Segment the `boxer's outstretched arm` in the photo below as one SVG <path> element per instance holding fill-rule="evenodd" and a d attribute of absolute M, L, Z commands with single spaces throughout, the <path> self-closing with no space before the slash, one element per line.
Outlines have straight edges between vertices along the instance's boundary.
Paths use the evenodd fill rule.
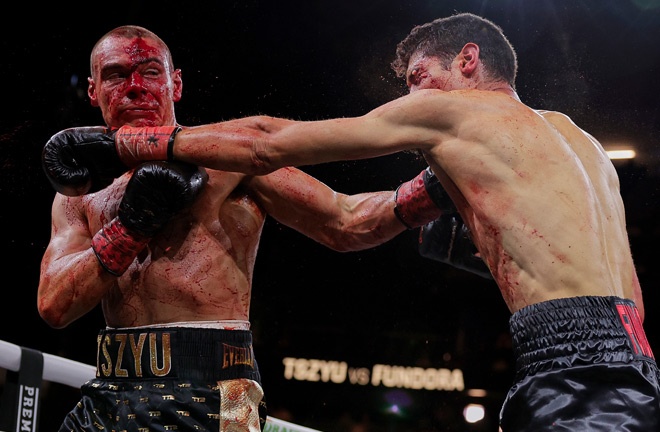
<path fill-rule="evenodd" d="M 413 149 L 430 150 L 442 140 L 453 136 L 454 128 L 451 119 L 463 118 L 454 112 L 466 107 L 466 103 L 453 105 L 446 95 L 419 91 L 381 106 L 363 116 L 315 121 L 299 121 L 263 116 L 250 117 L 200 126 L 184 128 L 175 136 L 172 152 L 174 159 L 225 171 L 236 171 L 256 175 L 268 173 L 285 166 L 301 166 L 343 160 L 365 159 Z M 444 116 L 447 120 L 437 120 Z"/>
<path fill-rule="evenodd" d="M 449 97 L 448 92 L 434 92 L 421 90 L 381 106 L 363 116 L 315 121 L 299 121 L 263 116 L 257 116 L 192 127 L 165 126 L 142 128 L 125 127 L 110 131 L 103 127 L 72 128 L 56 134 L 47 142 L 42 155 L 44 169 L 55 189 L 67 195 L 74 196 L 105 187 L 113 177 L 143 161 L 156 160 L 175 160 L 224 171 L 234 171 L 255 175 L 266 174 L 286 166 L 300 166 L 334 161 L 364 159 L 415 149 L 430 152 L 441 143 L 454 138 L 467 114 L 479 109 L 466 98 Z"/>

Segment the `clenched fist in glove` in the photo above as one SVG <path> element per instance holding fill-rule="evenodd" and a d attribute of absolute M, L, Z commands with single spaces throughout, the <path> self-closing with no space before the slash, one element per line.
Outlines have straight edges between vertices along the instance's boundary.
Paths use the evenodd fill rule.
<path fill-rule="evenodd" d="M 144 163 L 136 169 L 128 183 L 116 217 L 102 228 L 92 239 L 92 248 L 103 267 L 109 272 L 118 276 L 124 273 L 139 253 L 149 241 L 173 216 L 193 202 L 207 181 L 208 176 L 205 170 L 189 164 L 160 161 Z"/>
<path fill-rule="evenodd" d="M 395 198 L 396 204 L 394 211 L 399 220 L 409 229 L 415 228 L 423 225 L 439 217 L 443 214 L 452 213 L 456 212 L 455 205 L 442 186 L 429 166 L 413 179 L 400 185 L 397 189 Z"/>
<path fill-rule="evenodd" d="M 136 128 L 128 126 L 123 126 L 117 130 L 101 126 L 69 128 L 59 132 L 51 137 L 44 147 L 42 153 L 42 165 L 47 177 L 56 191 L 67 196 L 76 196 L 97 191 L 106 187 L 117 177 L 126 171 L 144 161 L 157 160 L 172 160 L 172 148 L 175 135 L 182 129 L 177 126 L 145 127 Z"/>
<path fill-rule="evenodd" d="M 451 265 L 457 268 L 469 271 L 487 279 L 493 279 L 489 269 L 481 257 L 477 255 L 478 252 L 470 236 L 470 232 L 458 213 L 442 215 L 434 221 L 430 222 L 421 228 L 419 238 L 419 252 L 421 256 Z"/>

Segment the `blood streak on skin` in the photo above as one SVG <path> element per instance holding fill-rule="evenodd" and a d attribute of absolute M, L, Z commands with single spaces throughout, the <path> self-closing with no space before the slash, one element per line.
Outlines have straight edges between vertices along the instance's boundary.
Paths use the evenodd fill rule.
<path fill-rule="evenodd" d="M 512 260 L 511 256 L 504 250 L 501 244 L 501 237 L 499 229 L 491 225 L 487 225 L 484 230 L 488 233 L 489 238 L 493 239 L 492 245 L 498 250 L 490 252 L 489 256 L 495 256 L 499 257 L 499 262 L 495 263 L 489 262 L 489 264 L 497 264 L 488 266 L 493 270 L 493 275 L 498 284 L 504 299 L 507 304 L 513 304 L 516 297 L 520 295 L 516 288 L 519 284 L 516 275 L 512 272 L 510 264 Z"/>
<path fill-rule="evenodd" d="M 76 211 L 74 207 L 71 202 L 71 198 L 67 198 L 65 202 L 65 213 L 70 224 L 72 224 L 75 220 L 75 216 L 74 214 Z"/>
<path fill-rule="evenodd" d="M 543 235 L 539 234 L 538 230 L 534 229 L 532 231 L 532 235 L 539 238 L 543 239 L 544 237 Z"/>
<path fill-rule="evenodd" d="M 497 271 L 496 281 L 498 279 L 498 285 L 505 300 L 506 304 L 514 304 L 517 297 L 520 297 L 520 292 L 516 289 L 519 283 L 512 273 L 508 264 L 511 262 L 511 257 L 503 251 L 500 252 L 501 259 Z"/>
<path fill-rule="evenodd" d="M 133 65 L 136 66 L 148 59 L 150 56 L 154 57 L 158 55 L 158 50 L 154 47 L 150 45 L 144 40 L 140 38 L 136 38 L 134 43 L 130 47 L 126 49 L 126 52 L 129 56 Z"/>

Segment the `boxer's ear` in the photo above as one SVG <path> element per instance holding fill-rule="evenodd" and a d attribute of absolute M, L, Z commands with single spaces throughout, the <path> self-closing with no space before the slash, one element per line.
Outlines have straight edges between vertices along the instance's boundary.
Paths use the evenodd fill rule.
<path fill-rule="evenodd" d="M 459 64 L 461 72 L 466 76 L 470 76 L 476 69 L 479 63 L 479 47 L 477 44 L 469 42 L 464 46 L 459 54 Z"/>
<path fill-rule="evenodd" d="M 88 77 L 88 86 L 87 93 L 90 100 L 90 104 L 94 107 L 99 107 L 98 100 L 96 93 L 96 89 L 94 80 L 90 77 Z"/>

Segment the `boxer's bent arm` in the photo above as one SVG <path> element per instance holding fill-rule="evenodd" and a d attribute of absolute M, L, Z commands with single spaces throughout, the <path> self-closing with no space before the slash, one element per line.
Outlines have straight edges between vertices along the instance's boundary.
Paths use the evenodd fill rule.
<path fill-rule="evenodd" d="M 116 278 L 103 269 L 91 248 L 91 238 L 86 222 L 81 215 L 80 198 L 69 198 L 57 193 L 53 203 L 52 215 L 51 238 L 41 262 L 41 267 L 37 303 L 38 310 L 42 318 L 53 328 L 62 328 L 84 315 L 97 306 L 107 291 L 113 287 Z"/>
<path fill-rule="evenodd" d="M 366 249 L 384 243 L 407 229 L 399 220 L 394 213 L 394 190 L 348 195 L 336 192 L 322 182 L 296 168 L 286 167 L 264 176 L 245 177 L 244 183 L 254 198 L 270 216 L 279 222 L 334 250 L 342 252 Z"/>

